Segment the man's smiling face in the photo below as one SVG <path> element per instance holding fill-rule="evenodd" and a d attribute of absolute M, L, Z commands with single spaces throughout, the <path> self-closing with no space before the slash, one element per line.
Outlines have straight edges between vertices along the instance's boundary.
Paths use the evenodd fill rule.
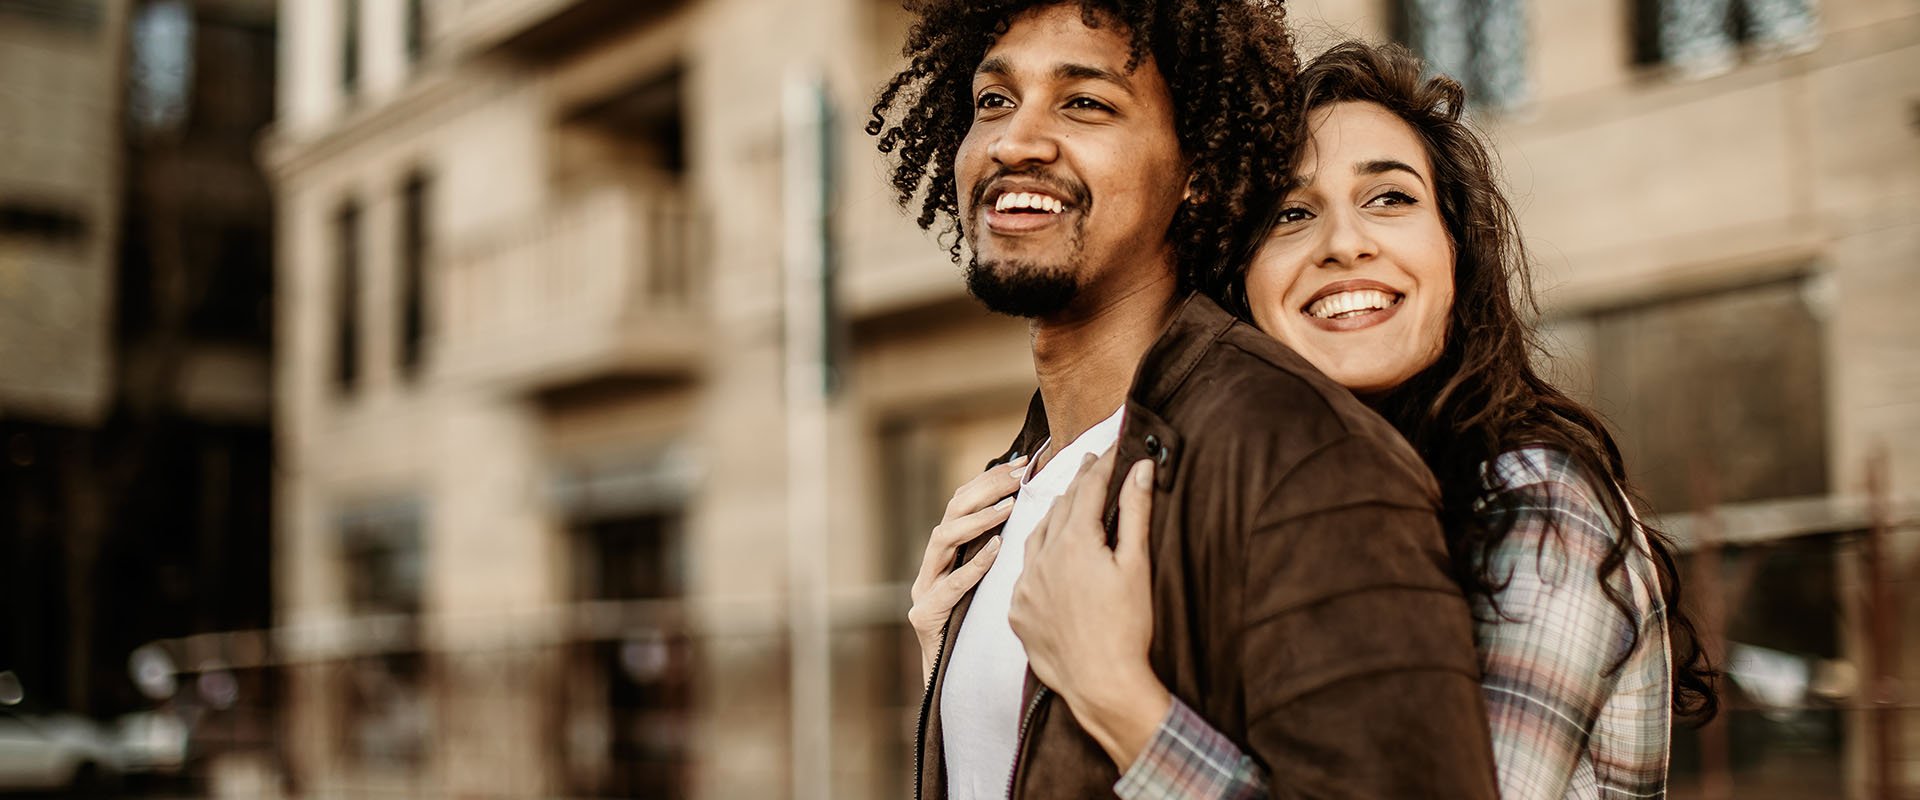
<path fill-rule="evenodd" d="M 1128 70 L 1132 53 L 1129 32 L 1116 22 L 1088 28 L 1077 3 L 1040 7 L 1017 15 L 978 66 L 973 83 L 974 121 L 957 154 L 956 169 L 963 227 L 974 258 L 967 271 L 969 289 L 995 312 L 1045 318 L 1069 309 L 1084 295 L 1123 291 L 1147 268 L 1163 274 L 1172 262 L 1168 231 L 1185 191 L 1187 166 L 1174 129 L 1172 99 L 1166 82 L 1150 55 Z"/>

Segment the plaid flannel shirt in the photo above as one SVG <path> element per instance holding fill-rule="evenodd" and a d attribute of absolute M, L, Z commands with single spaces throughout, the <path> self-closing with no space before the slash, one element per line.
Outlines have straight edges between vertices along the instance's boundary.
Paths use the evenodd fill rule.
<path fill-rule="evenodd" d="M 1498 594 L 1499 615 L 1481 598 L 1476 607 L 1475 636 L 1502 797 L 1518 800 L 1576 798 L 1664 798 L 1671 730 L 1671 659 L 1665 608 L 1651 554 L 1638 526 L 1624 567 L 1610 578 L 1634 606 L 1630 619 L 1611 603 L 1595 575 L 1620 531 L 1606 516 L 1599 492 L 1566 453 L 1543 447 L 1504 453 L 1494 465 L 1517 515 L 1510 533 L 1490 557 L 1491 575 L 1509 578 Z M 1125 800 L 1165 800 L 1171 798 L 1263 798 L 1269 795 L 1259 766 L 1177 698 L 1152 740 L 1113 789 Z"/>

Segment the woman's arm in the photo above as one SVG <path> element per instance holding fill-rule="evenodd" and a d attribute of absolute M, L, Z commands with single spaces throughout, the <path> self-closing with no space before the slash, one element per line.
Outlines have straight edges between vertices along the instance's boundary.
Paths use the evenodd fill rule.
<path fill-rule="evenodd" d="M 1563 798 L 1599 717 L 1619 679 L 1617 667 L 1629 654 L 1644 608 L 1629 616 L 1611 602 L 1597 573 L 1622 533 L 1604 511 L 1599 491 L 1562 452 L 1532 449 L 1504 455 L 1496 465 L 1504 477 L 1505 512 L 1513 514 L 1512 527 L 1487 558 L 1487 573 L 1498 588 L 1493 597 L 1498 614 L 1482 600 L 1477 609 L 1475 636 L 1482 666 L 1482 679 L 1503 798 Z M 1625 567 L 1608 577 L 1618 593 L 1632 599 Z"/>

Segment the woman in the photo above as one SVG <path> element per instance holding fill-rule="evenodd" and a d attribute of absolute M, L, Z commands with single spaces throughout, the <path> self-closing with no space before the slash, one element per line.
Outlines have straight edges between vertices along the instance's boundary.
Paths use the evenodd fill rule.
<path fill-rule="evenodd" d="M 1408 438 L 1438 479 L 1453 573 L 1474 605 L 1484 691 L 1503 796 L 1517 799 L 1664 794 L 1672 713 L 1710 717 L 1716 707 L 1708 668 L 1678 603 L 1679 587 L 1669 546 L 1630 508 L 1620 453 L 1598 416 L 1541 380 L 1528 360 L 1536 345 L 1508 284 L 1518 277 L 1522 303 L 1529 303 L 1523 253 L 1510 208 L 1496 187 L 1488 148 L 1462 121 L 1462 89 L 1448 78 L 1422 79 L 1420 62 L 1401 48 L 1348 43 L 1317 58 L 1300 76 L 1309 135 L 1295 166 L 1295 188 L 1271 204 L 1241 283 L 1215 294 L 1370 404 Z M 1161 687 L 1143 665 L 1152 631 L 1135 619 L 1149 576 L 1139 558 L 1096 564 L 1051 560 L 1032 543 L 1010 619 L 1038 676 L 1058 688 L 1076 681 L 1132 681 L 1125 693 L 1163 700 L 1116 709 L 1074 709 L 1077 721 L 1103 741 L 1139 742 L 1139 749 L 1117 755 L 1121 796 L 1259 796 L 1266 792 L 1255 764 Z M 929 656 L 949 609 L 991 562 L 997 547 L 949 572 L 954 546 L 990 528 L 1007 509 L 992 504 L 1018 487 L 1018 463 L 992 469 L 961 489 L 928 548 L 910 617 Z M 1130 479 L 1122 491 L 1121 540 L 1144 523 L 1148 490 Z M 1075 586 L 1075 603 L 1045 593 Z M 1111 463 L 1081 476 L 1104 483 Z"/>

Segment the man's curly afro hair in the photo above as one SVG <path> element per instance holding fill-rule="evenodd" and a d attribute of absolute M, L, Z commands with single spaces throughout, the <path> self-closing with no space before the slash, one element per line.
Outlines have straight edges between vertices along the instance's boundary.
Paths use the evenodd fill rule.
<path fill-rule="evenodd" d="M 1230 274 L 1229 261 L 1239 253 L 1250 202 L 1280 190 L 1298 135 L 1293 85 L 1299 65 L 1279 0 L 906 0 L 907 8 L 919 16 L 902 49 L 910 63 L 881 89 L 865 129 L 893 159 L 892 183 L 898 203 L 906 209 L 923 190 L 917 223 L 928 230 L 943 216 L 953 258 L 959 261 L 962 232 L 954 159 L 973 121 L 972 82 L 978 64 L 1015 17 L 1028 9 L 1077 2 L 1089 27 L 1118 22 L 1132 35 L 1131 68 L 1150 54 L 1166 79 L 1172 95 L 1178 141 L 1192 164 L 1192 199 L 1181 206 L 1168 233 L 1177 253 L 1180 286 L 1220 295 Z"/>

